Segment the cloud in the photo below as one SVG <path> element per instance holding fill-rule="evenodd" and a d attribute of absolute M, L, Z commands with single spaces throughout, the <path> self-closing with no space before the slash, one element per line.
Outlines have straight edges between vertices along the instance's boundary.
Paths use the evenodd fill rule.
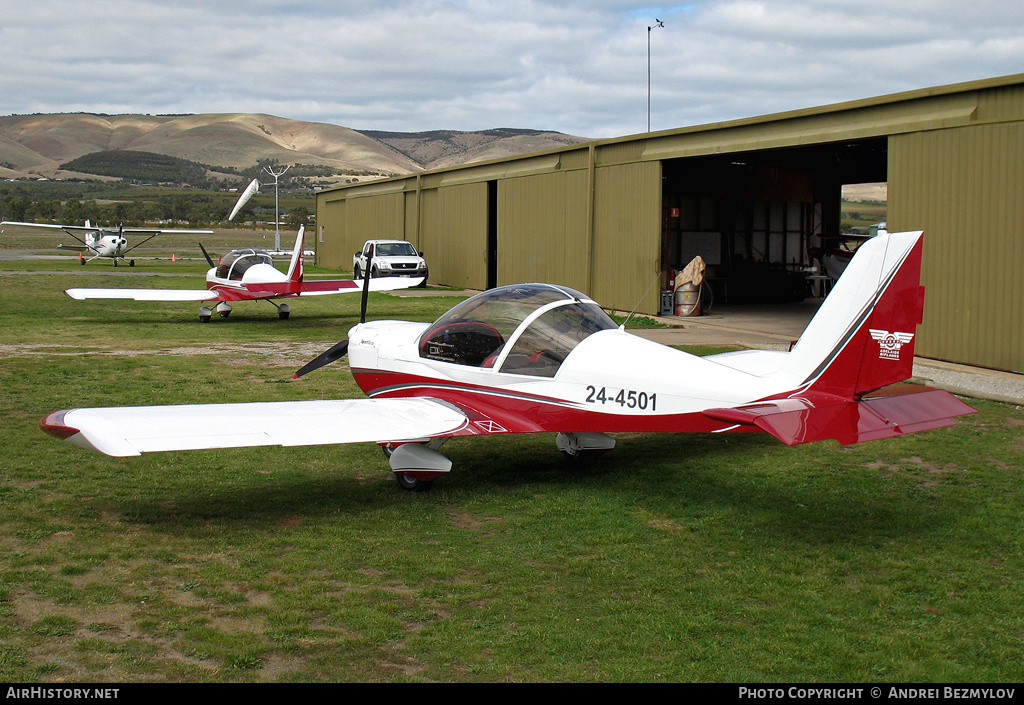
<path fill-rule="evenodd" d="M 731 119 L 1017 72 L 1024 56 L 1024 12 L 1016 3 L 866 0 L 712 0 L 666 5 L 606 0 L 448 0 L 311 3 L 276 0 L 225 2 L 126 0 L 38 0 L 32 4 L 8 3 L 0 11 L 0 90 L 8 113 L 85 111 L 114 113 L 263 112 L 366 129 L 406 130 L 526 127 L 596 137 L 637 133 L 646 129 L 648 37 L 650 41 L 652 128 L 661 129 Z M 649 30 L 657 16 L 666 26 Z"/>

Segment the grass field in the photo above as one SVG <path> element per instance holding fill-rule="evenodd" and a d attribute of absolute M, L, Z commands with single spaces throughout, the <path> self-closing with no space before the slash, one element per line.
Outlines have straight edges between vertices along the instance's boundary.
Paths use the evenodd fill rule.
<path fill-rule="evenodd" d="M 358 316 L 358 296 L 297 300 L 285 322 L 263 301 L 237 305 L 230 319 L 198 324 L 194 303 L 76 302 L 60 293 L 65 286 L 202 286 L 155 270 L 175 270 L 168 262 L 129 276 L 57 261 L 66 274 L 27 273 L 32 264 L 0 262 L 2 379 L 0 436 L 7 458 L 0 466 L 0 679 L 7 682 L 528 681 L 918 682 L 1019 681 L 1024 621 L 1019 605 L 1024 567 L 1023 499 L 1024 411 L 986 401 L 954 428 L 843 448 L 832 442 L 789 448 L 766 436 L 619 434 L 617 449 L 588 470 L 565 466 L 550 435 L 456 439 L 444 446 L 454 470 L 425 494 L 399 490 L 377 446 L 248 449 L 157 454 L 118 460 L 82 450 L 41 433 L 37 421 L 49 411 L 74 406 L 359 397 L 344 361 L 292 382 L 294 369 L 345 335 Z M 371 317 L 432 320 L 458 298 L 403 298 L 373 294 Z"/>

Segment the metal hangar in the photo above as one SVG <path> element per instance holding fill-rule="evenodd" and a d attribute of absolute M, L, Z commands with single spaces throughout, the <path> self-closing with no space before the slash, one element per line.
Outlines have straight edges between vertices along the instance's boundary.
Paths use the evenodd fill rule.
<path fill-rule="evenodd" d="M 753 296 L 786 298 L 784 271 L 810 264 L 808 247 L 839 234 L 840 200 L 844 184 L 888 182 L 888 230 L 925 230 L 923 283 L 928 292 L 924 323 L 918 330 L 917 355 L 1010 371 L 1024 371 L 1024 73 L 746 119 L 582 143 L 553 150 L 324 190 L 317 195 L 317 261 L 328 268 L 347 268 L 366 238 L 408 239 L 427 255 L 432 282 L 477 289 L 518 282 L 547 281 L 586 291 L 607 307 L 657 314 L 673 273 L 698 253 L 707 261 L 709 277 L 722 297 L 736 301 Z M 751 262 L 770 273 L 769 286 L 751 287 Z"/>

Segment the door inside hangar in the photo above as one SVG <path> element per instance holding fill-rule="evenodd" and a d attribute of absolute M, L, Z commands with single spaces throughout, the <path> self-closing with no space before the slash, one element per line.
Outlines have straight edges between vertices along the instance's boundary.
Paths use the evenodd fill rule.
<path fill-rule="evenodd" d="M 808 276 L 821 266 L 815 254 L 839 240 L 841 233 L 841 201 L 843 184 L 887 181 L 887 140 L 883 138 L 856 142 L 670 160 L 663 162 L 662 264 L 664 289 L 670 290 L 676 273 L 698 255 L 706 264 L 706 281 L 716 303 L 774 303 L 803 300 L 810 292 Z"/>

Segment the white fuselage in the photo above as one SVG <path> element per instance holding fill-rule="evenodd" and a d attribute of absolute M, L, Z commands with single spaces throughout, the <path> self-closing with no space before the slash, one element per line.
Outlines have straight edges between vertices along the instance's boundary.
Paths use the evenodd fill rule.
<path fill-rule="evenodd" d="M 779 371 L 786 353 L 759 352 L 767 362 L 756 375 L 727 365 L 731 355 L 700 357 L 644 339 L 620 329 L 599 331 L 589 336 L 570 352 L 552 378 L 501 373 L 502 355 L 491 367 L 485 368 L 427 359 L 419 354 L 418 340 L 429 324 L 394 321 L 377 321 L 355 326 L 350 332 L 348 355 L 356 380 L 370 396 L 410 395 L 411 388 L 422 387 L 422 395 L 445 397 L 441 390 L 455 388 L 466 393 L 546 400 L 549 404 L 592 413 L 633 416 L 654 416 L 698 413 L 709 408 L 741 404 L 790 390 L 800 381 Z"/>
<path fill-rule="evenodd" d="M 122 236 L 118 234 L 109 234 L 87 233 L 85 239 L 87 245 L 96 255 L 106 257 L 119 257 L 121 253 L 127 245 L 127 240 Z"/>

